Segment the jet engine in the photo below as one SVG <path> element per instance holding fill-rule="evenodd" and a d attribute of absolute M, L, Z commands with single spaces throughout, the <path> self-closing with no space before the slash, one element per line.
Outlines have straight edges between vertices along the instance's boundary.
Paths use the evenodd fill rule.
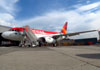
<path fill-rule="evenodd" d="M 55 41 L 56 40 L 51 37 L 45 37 L 45 41 L 48 43 L 54 43 Z"/>

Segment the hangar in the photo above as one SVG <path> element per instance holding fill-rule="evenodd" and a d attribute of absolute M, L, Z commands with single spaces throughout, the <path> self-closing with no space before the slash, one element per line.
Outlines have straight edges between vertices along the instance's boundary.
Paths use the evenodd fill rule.
<path fill-rule="evenodd" d="M 0 25 L 0 33 L 1 33 L 10 29 L 11 27 L 4 26 Z"/>

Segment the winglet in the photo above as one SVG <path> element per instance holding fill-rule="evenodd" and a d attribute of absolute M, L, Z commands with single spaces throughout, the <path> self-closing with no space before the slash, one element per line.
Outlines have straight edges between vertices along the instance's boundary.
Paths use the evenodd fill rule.
<path fill-rule="evenodd" d="M 67 32 L 67 26 L 68 22 L 66 22 L 61 31 L 61 33 L 66 34 Z"/>

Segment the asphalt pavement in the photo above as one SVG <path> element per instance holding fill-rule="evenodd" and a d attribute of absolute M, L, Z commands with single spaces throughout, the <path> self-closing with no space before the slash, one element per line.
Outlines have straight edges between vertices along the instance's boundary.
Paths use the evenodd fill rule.
<path fill-rule="evenodd" d="M 100 46 L 66 46 L 50 47 L 44 47 L 28 48 L 24 48 L 26 47 L 21 48 L 16 46 L 8 47 L 1 46 L 0 49 L 0 70 L 100 70 Z"/>

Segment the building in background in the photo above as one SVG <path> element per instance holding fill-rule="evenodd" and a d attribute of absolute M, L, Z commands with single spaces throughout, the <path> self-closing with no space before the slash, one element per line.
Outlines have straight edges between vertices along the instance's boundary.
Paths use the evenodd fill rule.
<path fill-rule="evenodd" d="M 99 37 L 99 42 L 100 40 L 100 31 L 98 31 Z"/>

